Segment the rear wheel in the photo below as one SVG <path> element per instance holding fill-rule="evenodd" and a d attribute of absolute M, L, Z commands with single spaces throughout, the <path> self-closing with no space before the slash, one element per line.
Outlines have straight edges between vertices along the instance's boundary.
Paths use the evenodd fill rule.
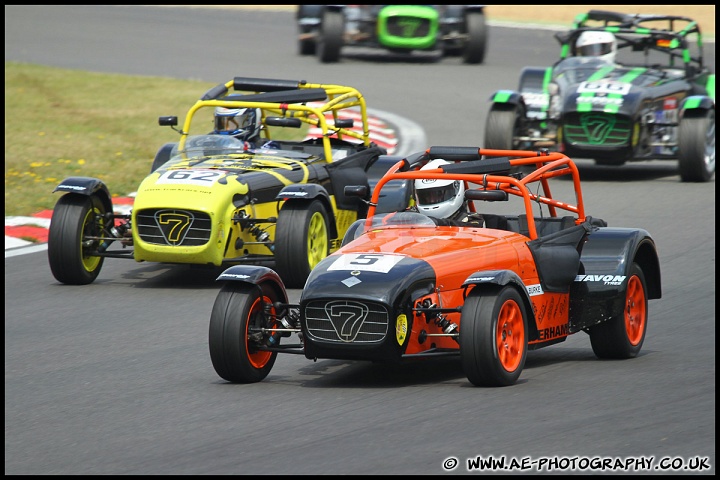
<path fill-rule="evenodd" d="M 343 43 L 344 25 L 344 18 L 342 12 L 324 10 L 323 14 L 316 46 L 316 53 L 319 59 L 323 63 L 335 63 L 339 61 L 341 49 Z"/>
<path fill-rule="evenodd" d="M 527 355 L 527 318 L 525 306 L 519 293 L 514 287 L 506 286 L 493 295 L 487 292 L 482 293 L 476 290 L 470 293 L 463 306 L 460 327 L 460 356 L 463 369 L 469 381 L 476 386 L 506 386 L 514 384 L 521 374 Z"/>
<path fill-rule="evenodd" d="M 329 254 L 329 226 L 328 215 L 321 201 L 314 200 L 310 202 L 288 202 L 280 209 L 277 222 L 274 245 L 275 267 L 287 288 L 303 288 L 306 280 L 313 268 Z"/>
<path fill-rule="evenodd" d="M 500 150 L 514 149 L 517 145 L 515 138 L 521 135 L 522 123 L 520 107 L 512 104 L 493 104 L 488 114 L 486 122 L 485 138 L 484 142 L 487 149 L 502 149 Z"/>
<path fill-rule="evenodd" d="M 238 383 L 254 383 L 263 380 L 269 373 L 275 363 L 277 352 L 261 351 L 259 347 L 280 343 L 280 334 L 269 335 L 261 329 L 277 327 L 273 303 L 280 300 L 276 291 L 267 285 L 253 285 L 230 282 L 222 287 L 214 303 L 211 315 L 209 329 L 209 347 L 212 364 L 217 374 L 227 381 Z"/>
<path fill-rule="evenodd" d="M 680 123 L 678 133 L 678 147 L 679 169 L 682 182 L 708 182 L 715 171 L 715 113 L 713 109 L 705 111 L 686 111 Z"/>
<path fill-rule="evenodd" d="M 647 289 L 643 271 L 637 264 L 633 264 L 627 280 L 625 295 L 624 312 L 622 317 L 617 317 L 607 322 L 592 327 L 589 331 L 590 338 L 593 351 L 598 358 L 605 359 L 623 359 L 636 357 L 640 351 L 646 334 L 648 309 L 647 308 Z"/>
<path fill-rule="evenodd" d="M 479 64 L 483 62 L 485 57 L 487 38 L 487 28 L 483 12 L 468 12 L 465 16 L 467 39 L 463 52 L 463 61 L 467 64 Z"/>
<path fill-rule="evenodd" d="M 105 208 L 99 198 L 72 194 L 64 194 L 57 202 L 54 208 L 49 229 L 48 240 L 48 258 L 51 271 L 53 275 L 58 281 L 66 284 L 83 285 L 92 283 L 98 277 L 105 258 L 94 255 L 98 248 L 100 241 L 90 237 L 100 237 L 106 225 Z"/>

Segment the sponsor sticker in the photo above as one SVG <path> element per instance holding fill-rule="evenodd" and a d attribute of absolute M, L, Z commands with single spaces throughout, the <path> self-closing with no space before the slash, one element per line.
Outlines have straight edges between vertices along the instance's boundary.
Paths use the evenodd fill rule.
<path fill-rule="evenodd" d="M 527 106 L 542 107 L 548 105 L 549 101 L 549 95 L 544 93 L 538 93 L 526 92 L 521 94 Z"/>
<path fill-rule="evenodd" d="M 86 190 L 86 187 L 81 186 L 69 185 L 62 184 L 57 187 L 59 189 L 75 190 L 78 191 L 82 191 Z"/>
<path fill-rule="evenodd" d="M 342 283 L 348 287 L 351 287 L 360 283 L 362 282 L 358 279 L 359 278 L 353 276 L 341 281 L 341 283 Z"/>
<path fill-rule="evenodd" d="M 624 281 L 627 276 L 621 275 L 594 275 L 577 275 L 575 279 L 576 282 L 582 282 L 601 283 L 604 285 L 615 285 L 620 286 Z"/>
<path fill-rule="evenodd" d="M 526 290 L 529 296 L 533 296 L 540 295 L 544 293 L 540 284 L 536 284 L 534 285 L 530 285 L 526 286 Z"/>
<path fill-rule="evenodd" d="M 239 274 L 223 273 L 225 274 L 221 274 L 220 278 L 224 279 L 229 278 L 245 279 L 250 278 L 249 275 Z"/>
<path fill-rule="evenodd" d="M 594 105 L 611 105 L 622 106 L 624 100 L 620 98 L 600 97 L 576 97 L 577 104 L 582 104 L 586 103 Z"/>
<path fill-rule="evenodd" d="M 399 345 L 402 345 L 405 340 L 407 336 L 408 328 L 408 323 L 406 315 L 402 314 L 397 317 L 396 322 L 396 339 Z"/>
<path fill-rule="evenodd" d="M 488 282 L 494 280 L 495 277 L 491 276 L 492 277 L 470 277 L 466 282 L 470 283 L 471 282 Z"/>
<path fill-rule="evenodd" d="M 677 109 L 677 98 L 673 97 L 669 97 L 664 99 L 663 104 L 663 108 L 664 110 L 668 110 Z"/>

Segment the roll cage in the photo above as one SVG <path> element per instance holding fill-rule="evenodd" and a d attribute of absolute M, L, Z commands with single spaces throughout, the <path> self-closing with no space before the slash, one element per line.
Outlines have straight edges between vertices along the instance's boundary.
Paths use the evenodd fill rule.
<path fill-rule="evenodd" d="M 591 10 L 575 17 L 572 30 L 555 34 L 555 38 L 561 43 L 561 60 L 572 55 L 575 42 L 578 36 L 586 31 L 605 31 L 613 33 L 618 41 L 618 50 L 629 48 L 634 51 L 643 51 L 646 55 L 651 51 L 660 52 L 669 56 L 668 68 L 684 68 L 687 77 L 693 77 L 703 70 L 703 40 L 699 25 L 696 21 L 688 17 L 673 15 L 629 14 L 600 10 Z M 690 47 L 694 43 L 696 49 L 693 54 Z M 677 59 L 681 65 L 676 66 Z"/>
<path fill-rule="evenodd" d="M 217 85 L 209 90 L 188 110 L 181 131 L 174 128 L 178 123 L 177 117 L 160 117 L 159 124 L 171 126 L 182 135 L 177 148 L 182 150 L 189 134 L 194 115 L 202 108 L 226 107 L 230 109 L 257 108 L 261 109 L 261 121 L 264 138 L 271 140 L 271 135 L 267 127 L 272 126 L 290 127 L 299 128 L 303 123 L 321 130 L 321 141 L 325 159 L 329 162 L 333 161 L 331 139 L 361 144 L 366 147 L 371 145 L 366 103 L 362 94 L 354 88 L 340 85 L 308 83 L 304 80 L 300 81 L 239 77 L 234 77 L 231 81 Z M 353 129 L 354 123 L 351 117 L 341 118 L 340 111 L 357 107 L 362 125 L 360 129 Z"/>
<path fill-rule="evenodd" d="M 558 211 L 564 211 L 576 216 L 575 224 L 579 225 L 586 220 L 579 173 L 575 163 L 568 157 L 560 152 L 484 149 L 473 147 L 431 147 L 425 151 L 409 156 L 395 163 L 378 182 L 373 190 L 364 227 L 365 231 L 372 229 L 377 206 L 383 186 L 394 180 L 441 179 L 458 180 L 466 182 L 466 199 L 494 201 L 506 199 L 496 193 L 504 192 L 509 196 L 520 197 L 523 201 L 530 240 L 535 240 L 538 236 L 533 208 L 534 203 L 547 206 L 550 216 L 558 218 Z M 548 180 L 563 176 L 570 176 L 573 183 L 575 198 L 572 203 L 553 198 Z M 428 161 L 441 158 L 453 163 L 436 169 L 420 170 Z M 528 167 L 535 168 L 528 173 L 511 173 Z M 469 202 L 470 212 L 475 211 L 474 203 Z"/>

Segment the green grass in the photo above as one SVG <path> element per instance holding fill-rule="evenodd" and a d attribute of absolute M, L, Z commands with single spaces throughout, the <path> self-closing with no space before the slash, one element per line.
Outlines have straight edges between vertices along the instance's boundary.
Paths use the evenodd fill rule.
<path fill-rule="evenodd" d="M 123 196 L 134 191 L 149 171 L 155 154 L 164 143 L 179 140 L 179 133 L 157 124 L 160 115 L 176 115 L 182 120 L 187 110 L 213 83 L 149 77 L 103 74 L 10 62 L 5 62 L 5 216 L 28 215 L 52 208 L 61 194 L 52 191 L 65 178 L 71 176 L 97 177 L 105 182 L 113 195 Z"/>
<path fill-rule="evenodd" d="M 213 83 L 165 78 L 96 73 L 5 61 L 5 216 L 29 216 L 40 211 L 52 209 L 62 193 L 53 193 L 54 188 L 65 178 L 72 176 L 96 177 L 105 182 L 113 196 L 124 196 L 135 191 L 150 170 L 155 154 L 163 144 L 180 140 L 180 135 L 169 127 L 158 126 L 158 117 L 166 115 L 177 115 L 181 126 L 188 109 L 210 88 L 231 78 L 221 78 Z M 191 134 L 207 133 L 212 130 L 212 110 L 202 108 L 199 113 L 203 131 L 192 129 Z M 302 137 L 307 129 L 294 130 L 293 135 Z M 274 134 L 273 138 L 283 138 Z"/>

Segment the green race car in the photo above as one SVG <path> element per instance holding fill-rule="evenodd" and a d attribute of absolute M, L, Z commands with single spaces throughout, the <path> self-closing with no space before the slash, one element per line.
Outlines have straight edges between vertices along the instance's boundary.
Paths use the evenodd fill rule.
<path fill-rule="evenodd" d="M 462 56 L 463 62 L 469 64 L 479 64 L 484 61 L 487 39 L 484 5 L 299 5 L 296 15 L 299 29 L 299 54 L 304 55 L 315 55 L 322 63 L 334 63 L 340 60 L 342 47 L 364 47 L 383 50 L 395 53 L 410 53 L 414 51 L 436 52 L 448 56 Z"/>
<path fill-rule="evenodd" d="M 715 173 L 715 74 L 705 62 L 702 37 L 698 23 L 690 18 L 672 15 L 634 15 L 596 10 L 578 16 L 572 29 L 555 35 L 561 46 L 560 59 L 550 67 L 526 67 L 521 71 L 518 90 L 500 90 L 493 94 L 485 128 L 485 147 L 496 149 L 522 149 L 551 148 L 579 158 L 590 158 L 600 165 L 617 167 L 631 161 L 662 160 L 676 161 L 683 182 L 708 182 Z"/>

